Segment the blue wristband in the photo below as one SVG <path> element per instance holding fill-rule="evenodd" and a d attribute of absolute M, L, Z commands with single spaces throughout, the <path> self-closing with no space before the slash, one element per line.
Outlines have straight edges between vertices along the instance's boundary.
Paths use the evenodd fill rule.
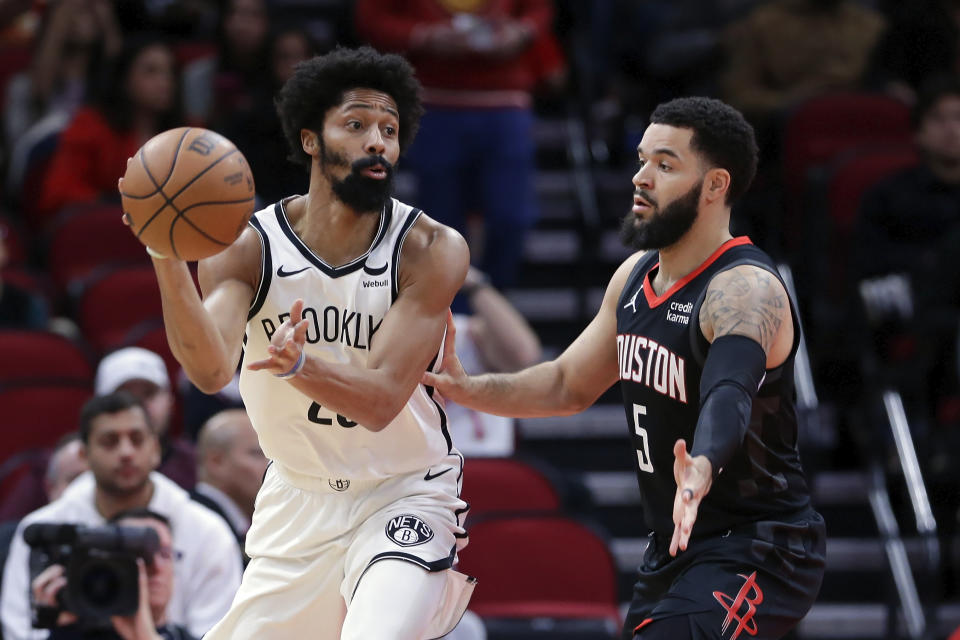
<path fill-rule="evenodd" d="M 300 354 L 297 361 L 291 369 L 285 373 L 279 374 L 273 374 L 277 377 L 283 379 L 288 379 L 293 377 L 297 375 L 303 367 L 305 363 L 305 353 L 301 348 Z"/>

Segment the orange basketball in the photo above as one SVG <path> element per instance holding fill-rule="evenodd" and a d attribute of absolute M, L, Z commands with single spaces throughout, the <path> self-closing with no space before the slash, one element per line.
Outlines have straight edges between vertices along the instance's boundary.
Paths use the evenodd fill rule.
<path fill-rule="evenodd" d="M 255 189 L 251 170 L 243 155 L 230 140 L 212 131 L 201 128 L 182 127 L 160 133 L 143 145 L 128 164 L 121 190 L 123 211 L 128 215 L 130 225 L 141 242 L 158 253 L 192 261 L 211 256 L 225 249 L 240 235 L 254 211 Z"/>

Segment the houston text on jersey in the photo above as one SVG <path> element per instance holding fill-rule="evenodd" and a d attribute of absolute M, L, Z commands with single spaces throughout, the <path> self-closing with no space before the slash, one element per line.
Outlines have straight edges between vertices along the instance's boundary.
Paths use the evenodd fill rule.
<path fill-rule="evenodd" d="M 639 383 L 682 403 L 687 403 L 685 369 L 685 360 L 662 345 L 647 337 L 629 334 L 619 334 L 617 338 L 620 376 L 621 380 Z"/>

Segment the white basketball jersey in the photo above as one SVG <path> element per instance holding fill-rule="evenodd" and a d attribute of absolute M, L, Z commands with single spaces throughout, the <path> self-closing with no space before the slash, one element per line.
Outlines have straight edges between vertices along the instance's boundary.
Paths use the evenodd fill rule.
<path fill-rule="evenodd" d="M 422 212 L 391 198 L 381 215 L 379 228 L 368 252 L 347 264 L 331 268 L 299 239 L 287 219 L 283 201 L 255 213 L 250 222 L 260 236 L 262 247 L 261 282 L 247 319 L 243 362 L 266 358 L 271 336 L 287 317 L 296 298 L 304 299 L 303 317 L 308 321 L 305 353 L 333 364 L 341 363 L 366 367 L 371 344 L 398 291 L 398 264 L 404 239 Z M 441 397 L 432 389 L 419 384 L 401 411 L 385 429 L 376 433 L 311 400 L 287 382 L 268 373 L 242 369 L 239 389 L 266 456 L 294 472 L 319 478 L 376 479 L 428 468 L 453 451 Z M 430 367 L 439 367 L 441 345 Z"/>

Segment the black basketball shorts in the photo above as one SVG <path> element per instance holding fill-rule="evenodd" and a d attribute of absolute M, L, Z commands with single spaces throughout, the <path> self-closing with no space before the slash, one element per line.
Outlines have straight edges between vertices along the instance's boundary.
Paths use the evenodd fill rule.
<path fill-rule="evenodd" d="M 664 540 L 653 534 L 642 563 L 623 631 L 623 639 L 654 640 L 763 640 L 781 638 L 805 616 L 819 593 L 825 567 L 825 526 L 822 517 L 811 508 L 793 516 L 769 521 L 760 521 L 728 531 L 724 534 L 691 541 L 687 549 L 674 558 L 668 555 L 669 538 Z"/>

